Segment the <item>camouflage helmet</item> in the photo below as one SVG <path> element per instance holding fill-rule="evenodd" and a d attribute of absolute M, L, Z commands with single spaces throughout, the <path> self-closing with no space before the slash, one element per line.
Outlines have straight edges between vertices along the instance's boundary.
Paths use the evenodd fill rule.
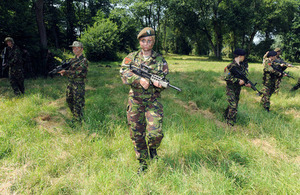
<path fill-rule="evenodd" d="M 13 38 L 9 37 L 6 37 L 4 41 L 5 43 L 9 41 L 11 41 L 13 44 L 14 42 Z"/>
<path fill-rule="evenodd" d="M 139 39 L 143 37 L 154 36 L 155 36 L 155 32 L 153 28 L 149 27 L 145 27 L 145 28 L 141 30 L 137 37 L 137 39 Z"/>
<path fill-rule="evenodd" d="M 275 48 L 274 51 L 276 52 L 280 52 L 282 50 L 279 48 Z"/>
<path fill-rule="evenodd" d="M 71 47 L 79 47 L 83 48 L 83 44 L 82 43 L 78 41 L 74 41 L 72 45 L 68 46 Z"/>

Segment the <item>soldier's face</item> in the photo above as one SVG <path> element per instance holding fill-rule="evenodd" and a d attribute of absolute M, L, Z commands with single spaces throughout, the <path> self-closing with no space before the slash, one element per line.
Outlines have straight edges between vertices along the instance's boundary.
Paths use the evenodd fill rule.
<path fill-rule="evenodd" d="M 240 56 L 240 62 L 243 62 L 245 60 L 245 56 Z"/>
<path fill-rule="evenodd" d="M 148 51 L 152 50 L 154 44 L 154 40 L 152 36 L 148 36 L 150 37 L 144 37 L 140 38 L 139 42 L 140 44 L 141 49 L 144 51 Z"/>
<path fill-rule="evenodd" d="M 11 47 L 13 47 L 13 43 L 11 41 L 7 41 L 8 48 L 9 47 L 13 48 Z"/>
<path fill-rule="evenodd" d="M 75 55 L 76 56 L 80 56 L 82 54 L 83 50 L 83 48 L 79 47 L 72 47 L 72 50 Z"/>

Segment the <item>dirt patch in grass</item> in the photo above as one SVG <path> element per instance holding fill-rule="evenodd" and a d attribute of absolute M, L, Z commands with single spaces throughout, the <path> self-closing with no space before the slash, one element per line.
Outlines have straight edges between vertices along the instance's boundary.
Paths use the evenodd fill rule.
<path fill-rule="evenodd" d="M 26 164 L 21 167 L 17 168 L 13 166 L 3 166 L 0 168 L 0 172 L 1 176 L 5 176 L 5 180 L 4 182 L 1 178 L 0 183 L 0 194 L 15 194 L 12 189 L 12 187 L 21 177 L 22 176 L 26 173 L 28 165 L 29 166 L 31 165 Z"/>
<path fill-rule="evenodd" d="M 89 91 L 95 91 L 97 89 L 90 86 L 86 86 L 85 89 L 87 91 L 91 90 Z"/>
<path fill-rule="evenodd" d="M 275 139 L 273 137 L 269 143 L 269 141 L 265 140 L 257 139 L 251 140 L 251 144 L 252 143 L 257 147 L 264 151 L 265 153 L 274 158 L 286 161 L 300 165 L 300 156 L 298 156 L 294 158 L 288 156 L 288 155 L 276 148 L 276 144 L 272 143 L 271 142 L 274 142 L 275 142 Z"/>
<path fill-rule="evenodd" d="M 285 114 L 290 115 L 291 115 L 296 119 L 300 119 L 300 114 L 297 110 L 293 109 L 290 109 L 286 111 Z"/>
<path fill-rule="evenodd" d="M 37 117 L 34 119 L 37 123 L 38 128 L 42 130 L 46 130 L 47 132 L 52 134 L 56 134 L 61 131 L 63 126 L 65 126 L 65 123 L 63 119 L 57 116 L 52 116 L 48 114 L 41 114 L 41 115 Z"/>
<path fill-rule="evenodd" d="M 175 100 L 176 104 L 180 105 L 186 109 L 189 113 L 194 114 L 200 114 L 205 118 L 209 120 L 215 121 L 213 122 L 220 128 L 225 128 L 223 129 L 230 128 L 232 130 L 236 131 L 237 129 L 237 127 L 236 126 L 232 127 L 227 125 L 226 123 L 219 121 L 213 113 L 207 109 L 205 110 L 199 109 L 196 103 L 192 101 L 189 101 L 188 104 L 180 100 Z"/>

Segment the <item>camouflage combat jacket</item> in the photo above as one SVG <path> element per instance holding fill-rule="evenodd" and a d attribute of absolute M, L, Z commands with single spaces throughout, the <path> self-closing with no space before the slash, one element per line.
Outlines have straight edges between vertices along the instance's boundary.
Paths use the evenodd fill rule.
<path fill-rule="evenodd" d="M 279 77 L 280 75 L 281 77 L 281 73 L 275 70 L 272 66 L 272 65 L 275 66 L 280 66 L 280 64 L 273 61 L 268 60 L 270 59 L 265 59 L 263 65 L 264 67 L 263 71 L 265 72 L 263 73 L 272 74 Z"/>
<path fill-rule="evenodd" d="M 227 66 L 225 67 L 224 72 L 224 79 L 227 83 L 228 84 L 238 84 L 239 86 L 239 80 L 241 80 L 237 78 L 232 75 L 230 71 L 233 67 L 236 67 L 238 70 L 246 75 L 247 75 L 248 71 L 247 67 L 241 64 L 244 64 L 242 63 L 238 64 L 234 59 L 233 62 Z"/>
<path fill-rule="evenodd" d="M 84 81 L 87 75 L 88 63 L 87 59 L 82 55 L 78 58 L 72 58 L 70 61 L 71 65 L 69 69 L 67 71 L 66 69 L 66 74 L 68 77 L 69 81 Z"/>
<path fill-rule="evenodd" d="M 7 64 L 9 67 L 11 71 L 22 71 L 23 69 L 22 57 L 22 53 L 20 49 L 17 45 L 13 45 L 13 48 L 7 47 Z"/>
<path fill-rule="evenodd" d="M 151 54 L 150 58 L 146 59 L 147 60 L 144 59 L 142 51 L 139 51 L 131 53 L 126 57 L 124 59 L 122 63 L 122 68 L 120 69 L 120 73 L 123 83 L 131 86 L 129 94 L 131 96 L 139 96 L 152 97 L 154 93 L 156 97 L 160 97 L 160 92 L 164 89 L 162 88 L 158 88 L 152 85 L 151 84 L 147 90 L 143 88 L 140 84 L 141 77 L 131 72 L 130 68 L 129 70 L 129 65 L 140 67 L 141 63 L 151 67 L 154 70 L 150 70 L 154 73 L 159 71 L 161 72 L 162 71 L 167 74 L 169 72 L 168 68 L 168 64 L 162 56 L 156 52 L 152 50 L 152 54 Z M 162 77 L 162 72 L 161 74 L 157 74 Z"/>

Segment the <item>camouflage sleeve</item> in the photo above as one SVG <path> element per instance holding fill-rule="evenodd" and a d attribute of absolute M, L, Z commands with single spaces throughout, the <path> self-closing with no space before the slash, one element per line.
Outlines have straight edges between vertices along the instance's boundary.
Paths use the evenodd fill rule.
<path fill-rule="evenodd" d="M 234 83 L 238 83 L 240 79 L 236 78 L 231 74 L 230 69 L 234 66 L 231 64 L 227 66 L 226 66 L 224 70 L 224 80 L 227 81 Z"/>
<path fill-rule="evenodd" d="M 74 73 L 75 77 L 86 78 L 87 75 L 88 63 L 86 58 L 85 58 L 79 62 L 74 71 Z"/>
<path fill-rule="evenodd" d="M 133 61 L 131 56 L 130 54 L 126 57 L 125 57 L 122 63 L 120 71 L 120 75 L 122 80 L 124 84 L 133 86 L 134 87 L 141 87 L 140 82 L 141 77 L 133 73 L 132 72 L 129 68 L 129 65 L 133 65 Z"/>
<path fill-rule="evenodd" d="M 71 66 L 69 70 L 66 70 L 65 74 L 72 78 L 86 78 L 87 74 L 88 66 L 88 62 L 86 58 L 84 58 L 78 62 L 75 62 L 77 61 L 73 59 L 71 60 L 71 64 L 73 63 L 75 64 Z"/>
<path fill-rule="evenodd" d="M 264 70 L 265 72 L 269 72 L 276 75 L 276 76 L 280 76 L 281 74 L 281 73 L 275 70 L 272 66 L 273 64 L 273 66 L 277 66 L 281 64 L 279 64 L 275 63 L 268 60 L 267 59 L 264 63 Z"/>
<path fill-rule="evenodd" d="M 21 51 L 17 46 L 16 48 L 12 50 L 12 57 L 10 61 L 9 62 L 10 65 L 18 65 L 16 64 L 21 63 L 22 55 Z"/>

